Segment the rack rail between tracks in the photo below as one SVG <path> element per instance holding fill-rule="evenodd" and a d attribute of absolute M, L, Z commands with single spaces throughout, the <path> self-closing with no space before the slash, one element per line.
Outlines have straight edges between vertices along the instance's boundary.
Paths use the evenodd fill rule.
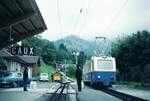
<path fill-rule="evenodd" d="M 74 94 L 76 97 L 76 92 L 70 92 L 70 90 L 69 90 L 71 86 L 70 87 L 70 82 L 64 82 L 66 83 L 61 83 L 61 84 L 54 92 L 50 94 L 46 100 L 47 101 L 70 101 L 71 99 L 69 95 L 72 94 Z M 73 101 L 75 101 L 74 99 Z"/>

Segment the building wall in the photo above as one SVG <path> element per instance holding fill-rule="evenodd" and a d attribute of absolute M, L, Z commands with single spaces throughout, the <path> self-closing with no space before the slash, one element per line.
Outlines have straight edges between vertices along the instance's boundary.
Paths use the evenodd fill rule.
<path fill-rule="evenodd" d="M 23 72 L 24 71 L 24 67 L 22 67 L 22 64 L 13 60 L 7 60 L 7 71 L 10 72 Z M 32 67 L 29 67 L 28 65 L 28 75 L 30 79 L 32 76 Z"/>
<path fill-rule="evenodd" d="M 7 71 L 13 72 L 11 71 L 15 72 L 14 71 L 18 72 L 22 72 L 21 64 L 13 60 L 7 60 Z"/>
<path fill-rule="evenodd" d="M 38 68 L 35 64 L 32 68 L 32 76 L 35 77 L 39 75 L 38 72 Z"/>
<path fill-rule="evenodd" d="M 30 67 L 28 67 L 28 77 L 31 78 L 32 76 L 32 68 Z"/>

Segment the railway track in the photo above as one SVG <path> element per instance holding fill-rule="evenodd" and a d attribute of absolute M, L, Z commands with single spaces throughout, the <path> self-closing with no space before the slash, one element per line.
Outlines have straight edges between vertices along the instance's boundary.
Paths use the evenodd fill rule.
<path fill-rule="evenodd" d="M 124 101 L 149 101 L 138 97 L 137 97 L 127 94 L 120 92 L 107 88 L 102 88 L 101 90 L 106 93 L 116 97 Z"/>
<path fill-rule="evenodd" d="M 88 87 L 93 88 L 97 90 L 99 90 L 103 91 L 103 92 L 113 96 L 120 99 L 124 101 L 148 101 L 148 100 L 134 96 L 124 93 L 118 91 L 105 87 L 99 87 L 95 86 L 91 87 L 92 86 L 87 85 Z"/>
<path fill-rule="evenodd" d="M 49 96 L 46 100 L 47 101 L 68 101 L 67 94 L 68 96 L 67 92 L 68 94 L 69 84 L 70 83 L 63 83 L 54 91 L 56 92 L 54 92 L 50 95 Z"/>

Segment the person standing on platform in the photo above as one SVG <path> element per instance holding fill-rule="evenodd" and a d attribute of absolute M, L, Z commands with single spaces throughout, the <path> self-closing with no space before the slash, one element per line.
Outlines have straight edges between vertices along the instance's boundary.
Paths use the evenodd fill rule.
<path fill-rule="evenodd" d="M 28 68 L 26 67 L 24 68 L 23 77 L 23 90 L 26 91 L 27 91 L 27 87 L 28 79 Z"/>
<path fill-rule="evenodd" d="M 77 65 L 76 74 L 77 83 L 78 87 L 78 91 L 81 91 L 81 84 L 82 76 L 82 72 L 79 66 L 80 65 Z"/>

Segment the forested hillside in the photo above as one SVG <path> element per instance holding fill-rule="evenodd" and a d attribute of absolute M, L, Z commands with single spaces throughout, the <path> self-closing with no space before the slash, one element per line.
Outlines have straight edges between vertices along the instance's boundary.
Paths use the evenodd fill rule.
<path fill-rule="evenodd" d="M 54 42 L 49 41 L 45 39 L 43 39 L 39 36 L 35 36 L 33 37 L 22 41 L 22 45 L 28 46 L 32 46 L 35 47 L 35 55 L 37 55 L 41 57 L 44 63 L 45 62 L 46 64 L 53 65 L 56 63 L 62 63 L 62 64 L 66 62 L 71 64 L 72 63 L 76 64 L 75 63 L 75 58 L 73 54 L 72 55 L 72 51 L 65 46 L 64 43 L 61 43 L 57 46 L 55 46 L 56 42 L 54 45 Z M 85 59 L 86 57 L 83 51 L 80 51 L 79 54 L 78 59 L 79 57 L 78 61 L 79 59 L 78 63 L 82 66 L 86 59 Z"/>
<path fill-rule="evenodd" d="M 96 54 L 97 53 L 101 53 L 102 51 L 106 51 L 104 52 L 108 54 L 109 52 L 110 54 L 111 46 L 111 41 L 107 39 L 105 42 L 105 44 L 103 40 L 99 40 L 96 44 L 94 39 L 93 41 L 89 40 L 88 41 L 74 35 L 69 35 L 71 36 L 68 36 L 62 39 L 56 41 L 55 43 L 56 47 L 60 47 L 58 46 L 62 43 L 66 46 L 69 51 L 71 51 L 77 49 L 80 51 L 83 51 L 87 56 L 91 56 Z"/>

